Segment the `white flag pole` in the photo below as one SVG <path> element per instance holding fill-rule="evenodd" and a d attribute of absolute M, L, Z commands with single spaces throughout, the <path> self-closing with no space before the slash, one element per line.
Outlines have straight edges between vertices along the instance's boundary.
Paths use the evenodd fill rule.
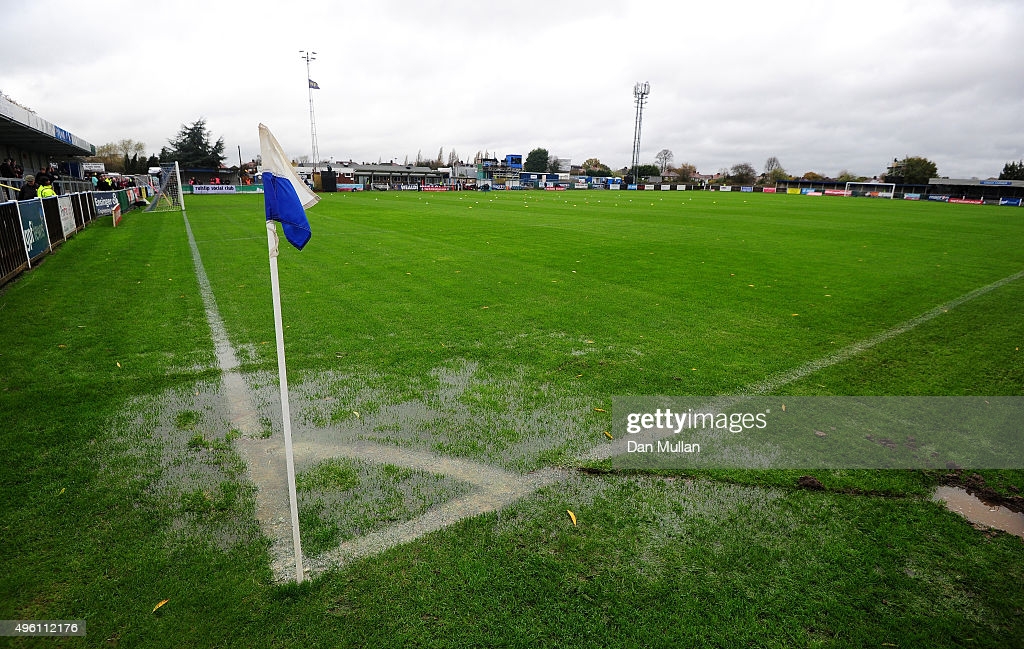
<path fill-rule="evenodd" d="M 268 242 L 273 299 L 282 415 L 292 532 L 296 569 L 296 583 L 303 583 L 303 565 L 298 517 L 295 472 L 293 454 L 290 414 L 286 369 L 278 271 L 278 234 L 274 221 L 267 221 Z"/>

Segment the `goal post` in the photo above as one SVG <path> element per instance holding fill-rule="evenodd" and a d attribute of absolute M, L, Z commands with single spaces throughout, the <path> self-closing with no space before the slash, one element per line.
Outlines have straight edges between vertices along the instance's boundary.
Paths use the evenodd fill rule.
<path fill-rule="evenodd" d="M 159 166 L 161 170 L 157 193 L 146 212 L 161 211 L 185 211 L 178 161 L 170 163 L 163 163 Z"/>
<path fill-rule="evenodd" d="M 863 196 L 894 199 L 895 194 L 896 183 L 866 182 L 857 182 L 851 181 L 846 183 L 845 188 L 845 192 L 846 196 Z"/>

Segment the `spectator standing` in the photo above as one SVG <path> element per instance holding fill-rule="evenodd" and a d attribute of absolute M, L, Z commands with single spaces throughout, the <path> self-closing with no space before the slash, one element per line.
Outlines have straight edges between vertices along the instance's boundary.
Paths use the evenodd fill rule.
<path fill-rule="evenodd" d="M 16 177 L 13 163 L 13 159 L 9 158 L 3 160 L 0 164 L 0 177 L 5 178 L 14 178 Z"/>
<path fill-rule="evenodd" d="M 17 200 L 21 201 L 24 200 L 28 200 L 36 197 L 38 188 L 38 187 L 32 174 L 25 176 L 23 184 L 19 191 Z"/>
<path fill-rule="evenodd" d="M 43 174 L 38 177 L 38 181 L 39 187 L 36 195 L 40 198 L 46 198 L 57 195 L 52 186 L 52 181 L 48 175 Z"/>

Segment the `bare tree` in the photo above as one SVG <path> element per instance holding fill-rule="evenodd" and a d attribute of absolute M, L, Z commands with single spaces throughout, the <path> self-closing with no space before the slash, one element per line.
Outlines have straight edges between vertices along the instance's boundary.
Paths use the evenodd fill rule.
<path fill-rule="evenodd" d="M 670 166 L 673 160 L 673 155 L 672 151 L 666 148 L 661 150 L 656 154 L 655 159 L 661 173 L 663 174 Z"/>
<path fill-rule="evenodd" d="M 763 177 L 765 182 L 772 183 L 776 183 L 782 180 L 787 180 L 789 177 L 786 171 L 782 166 L 779 160 L 776 156 L 770 156 L 765 163 Z"/>

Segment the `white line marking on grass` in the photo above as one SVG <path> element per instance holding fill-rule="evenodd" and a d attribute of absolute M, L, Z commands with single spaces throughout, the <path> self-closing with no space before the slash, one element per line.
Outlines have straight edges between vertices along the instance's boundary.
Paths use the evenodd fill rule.
<path fill-rule="evenodd" d="M 187 215 L 182 212 L 204 308 L 214 344 L 218 366 L 222 373 L 222 384 L 227 403 L 231 425 L 245 436 L 236 442 L 236 448 L 246 463 L 250 479 L 257 485 L 256 512 L 258 523 L 273 542 L 271 551 L 274 573 L 279 577 L 289 574 L 290 567 L 295 565 L 291 542 L 291 529 L 287 485 L 282 456 L 268 440 L 250 439 L 261 432 L 257 414 L 242 376 L 238 371 L 239 362 L 228 337 L 215 300 Z"/>
<path fill-rule="evenodd" d="M 381 445 L 368 442 L 330 443 L 308 441 L 295 443 L 296 460 L 305 467 L 338 456 L 394 465 L 450 476 L 474 486 L 470 493 L 432 507 L 422 515 L 346 542 L 333 550 L 305 561 L 306 572 L 317 574 L 365 556 L 370 556 L 454 524 L 464 519 L 503 508 L 545 486 L 564 480 L 570 473 L 550 467 L 523 476 L 483 464 L 426 452 Z M 263 439 L 253 438 L 259 431 L 258 417 L 249 392 L 238 369 L 239 364 L 226 332 L 187 217 L 183 210 L 183 216 L 205 311 L 213 339 L 232 425 L 245 435 L 235 442 L 235 447 L 246 463 L 249 477 L 257 487 L 257 518 L 262 530 L 272 540 L 271 565 L 276 581 L 289 581 L 295 564 L 293 549 L 283 444 L 279 436 Z"/>
<path fill-rule="evenodd" d="M 744 394 L 751 395 L 768 394 L 783 386 L 797 381 L 828 367 L 841 363 L 878 345 L 913 329 L 961 305 L 1017 280 L 1024 278 L 1024 270 L 970 292 L 934 308 L 927 312 L 862 341 L 852 344 L 833 354 L 807 363 L 791 370 L 751 385 L 745 389 Z"/>
<path fill-rule="evenodd" d="M 789 384 L 793 383 L 819 371 L 846 361 L 880 344 L 905 333 L 957 307 L 1024 277 L 1024 270 L 977 289 L 936 307 L 920 315 L 873 336 L 850 345 L 833 354 L 806 363 L 793 369 L 747 386 L 736 395 L 725 395 L 712 398 L 706 406 L 710 411 L 725 408 L 750 396 L 769 394 Z M 597 446 L 581 458 L 590 461 L 607 459 L 625 452 L 628 439 L 620 438 L 610 443 Z M 631 436 L 631 441 L 654 441 L 672 435 L 657 435 L 652 433 L 643 436 L 642 440 L 636 435 Z"/>
<path fill-rule="evenodd" d="M 474 487 L 470 493 L 436 505 L 420 516 L 353 539 L 311 560 L 309 566 L 312 573 L 317 574 L 365 556 L 371 556 L 393 547 L 410 542 L 424 535 L 447 527 L 464 519 L 503 508 L 543 487 L 562 481 L 570 475 L 566 470 L 545 468 L 526 475 L 521 475 L 472 461 L 444 456 L 430 452 L 413 450 L 362 441 L 347 443 L 329 443 L 309 441 L 295 443 L 294 450 L 304 463 L 311 464 L 337 456 L 399 466 L 449 476 L 469 483 Z"/>
<path fill-rule="evenodd" d="M 236 369 L 239 364 L 233 348 L 230 344 L 223 322 L 219 314 L 215 298 L 203 265 L 197 245 L 186 214 L 184 210 L 182 212 L 193 261 L 208 322 L 211 328 L 218 364 L 222 372 Z"/>

